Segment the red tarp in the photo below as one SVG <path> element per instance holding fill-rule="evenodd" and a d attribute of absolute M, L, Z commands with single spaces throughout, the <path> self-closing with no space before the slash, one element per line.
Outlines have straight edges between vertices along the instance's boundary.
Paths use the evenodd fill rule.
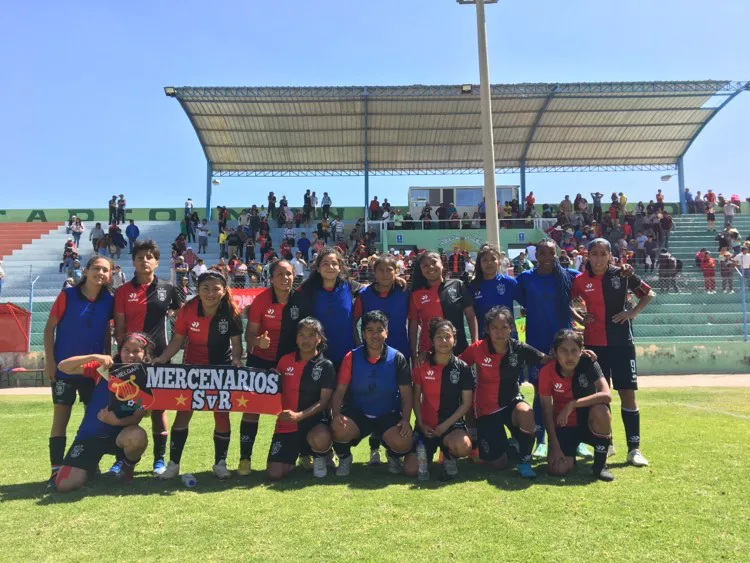
<path fill-rule="evenodd" d="M 25 353 L 29 351 L 31 314 L 25 309 L 10 303 L 0 303 L 0 353 L 17 352 Z"/>

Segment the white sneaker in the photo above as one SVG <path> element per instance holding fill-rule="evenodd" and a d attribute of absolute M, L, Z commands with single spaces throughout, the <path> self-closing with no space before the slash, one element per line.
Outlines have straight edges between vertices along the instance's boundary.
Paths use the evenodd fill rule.
<path fill-rule="evenodd" d="M 735 292 L 734 290 L 731 290 L 727 293 L 732 294 L 736 293 Z"/>
<path fill-rule="evenodd" d="M 611 457 L 615 456 L 616 452 L 615 446 L 614 444 L 610 444 L 608 448 L 607 455 L 608 458 Z"/>
<path fill-rule="evenodd" d="M 388 456 L 388 469 L 391 474 L 399 474 L 402 472 L 403 466 L 400 458 L 396 457 Z"/>
<path fill-rule="evenodd" d="M 336 470 L 336 475 L 340 477 L 344 477 L 349 476 L 353 459 L 353 455 L 348 456 L 343 458 L 339 457 L 339 464 Z"/>
<path fill-rule="evenodd" d="M 324 457 L 313 457 L 313 474 L 315 478 L 322 478 L 326 477 L 327 473 L 326 458 Z"/>
<path fill-rule="evenodd" d="M 639 449 L 635 449 L 628 452 L 627 458 L 627 462 L 631 465 L 638 467 L 642 467 L 650 465 L 648 461 L 642 454 Z"/>
<path fill-rule="evenodd" d="M 379 449 L 372 449 L 370 452 L 369 466 L 377 466 L 381 465 L 382 461 Z"/>
<path fill-rule="evenodd" d="M 167 465 L 166 469 L 158 476 L 159 479 L 166 480 L 175 478 L 180 476 L 180 465 L 170 460 Z"/>
<path fill-rule="evenodd" d="M 450 459 L 444 458 L 443 463 L 443 468 L 446 474 L 450 477 L 454 477 L 458 474 L 457 461 L 454 459 Z"/>
<path fill-rule="evenodd" d="M 225 460 L 220 460 L 218 464 L 213 465 L 212 470 L 214 475 L 218 478 L 222 480 L 230 478 L 232 475 L 231 471 L 227 468 Z"/>

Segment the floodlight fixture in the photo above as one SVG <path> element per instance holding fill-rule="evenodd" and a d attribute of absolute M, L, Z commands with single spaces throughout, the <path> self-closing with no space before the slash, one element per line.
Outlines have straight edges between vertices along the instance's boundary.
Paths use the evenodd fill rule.
<path fill-rule="evenodd" d="M 174 87 L 168 86 L 169 87 L 164 87 L 164 92 L 166 96 L 171 97 L 175 97 L 176 95 L 176 90 Z"/>
<path fill-rule="evenodd" d="M 473 90 L 473 85 L 471 84 L 463 84 L 461 88 L 461 93 L 464 94 L 471 94 Z"/>

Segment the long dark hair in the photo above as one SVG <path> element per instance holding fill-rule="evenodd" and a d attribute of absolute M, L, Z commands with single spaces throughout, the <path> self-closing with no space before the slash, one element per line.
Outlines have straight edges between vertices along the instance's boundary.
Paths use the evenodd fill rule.
<path fill-rule="evenodd" d="M 588 243 L 587 249 L 590 253 L 592 248 L 595 246 L 603 246 L 611 255 L 612 251 L 611 243 L 607 240 L 603 238 L 597 238 Z M 593 275 L 593 270 L 591 266 L 590 262 L 587 261 L 585 267 L 588 272 Z"/>
<path fill-rule="evenodd" d="M 425 251 L 418 255 L 413 264 L 413 269 L 411 277 L 411 291 L 413 292 L 422 289 L 426 289 L 429 287 L 427 279 L 424 276 L 421 271 L 421 266 L 424 260 L 428 257 L 434 257 L 438 262 L 442 264 L 441 256 L 436 251 Z"/>
<path fill-rule="evenodd" d="M 225 292 L 221 301 L 220 307 L 225 306 L 228 308 L 233 317 L 238 317 L 242 315 L 237 304 L 234 300 L 231 289 L 227 283 L 226 277 L 220 272 L 216 270 L 209 270 L 199 276 L 195 284 L 196 290 L 196 294 L 198 294 L 198 299 L 200 299 L 199 292 L 199 288 L 202 283 L 212 280 L 217 280 L 223 285 Z"/>
<path fill-rule="evenodd" d="M 343 282 L 349 280 L 349 270 L 344 257 L 336 247 L 325 246 L 318 254 L 316 258 L 311 265 L 311 272 L 307 279 L 300 286 L 300 291 L 308 291 L 321 288 L 323 284 L 322 276 L 320 274 L 319 269 L 323 259 L 330 255 L 334 255 L 338 261 L 340 270 L 338 279 Z"/>
<path fill-rule="evenodd" d="M 327 340 L 324 329 L 320 321 L 313 317 L 306 317 L 298 322 L 295 334 L 295 348 L 299 353 L 299 349 L 296 345 L 296 336 L 302 328 L 312 328 L 320 338 L 321 341 L 317 348 L 317 354 L 323 354 L 327 348 Z"/>
<path fill-rule="evenodd" d="M 572 284 L 572 275 L 566 269 L 562 267 L 559 260 L 556 255 L 552 272 L 555 278 L 557 289 L 557 295 L 558 299 L 557 304 L 558 314 L 563 318 L 571 318 L 570 307 Z M 541 246 L 552 246 L 557 256 L 558 247 L 554 240 L 550 239 L 545 239 L 536 244 L 537 252 Z"/>
<path fill-rule="evenodd" d="M 484 273 L 482 269 L 482 258 L 489 255 L 495 255 L 498 259 L 498 263 L 502 264 L 502 258 L 499 250 L 491 244 L 486 244 L 481 247 L 476 260 L 474 273 L 470 284 L 475 287 L 480 285 L 484 279 Z"/>
<path fill-rule="evenodd" d="M 84 270 L 88 270 L 96 261 L 101 260 L 108 262 L 110 270 L 110 281 L 105 285 L 100 288 L 100 292 L 103 290 L 113 294 L 111 279 L 111 275 L 113 271 L 114 267 L 114 263 L 112 259 L 108 257 L 103 256 L 95 254 L 90 257 L 85 266 Z M 86 286 L 85 285 L 88 277 L 84 274 L 76 285 L 80 287 Z"/>

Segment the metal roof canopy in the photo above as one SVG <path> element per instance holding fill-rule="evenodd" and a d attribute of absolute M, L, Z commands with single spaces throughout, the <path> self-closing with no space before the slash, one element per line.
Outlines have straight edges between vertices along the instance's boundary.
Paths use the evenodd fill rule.
<path fill-rule="evenodd" d="M 165 87 L 165 95 L 177 98 L 196 131 L 208 163 L 208 176 L 334 176 L 483 173 L 479 89 L 477 85 L 437 86 L 412 86 L 380 87 Z M 714 81 L 683 82 L 582 83 L 493 85 L 491 89 L 496 167 L 497 172 L 521 171 L 523 185 L 526 172 L 621 170 L 679 170 L 685 152 L 712 117 L 743 90 L 750 89 L 750 82 Z"/>

